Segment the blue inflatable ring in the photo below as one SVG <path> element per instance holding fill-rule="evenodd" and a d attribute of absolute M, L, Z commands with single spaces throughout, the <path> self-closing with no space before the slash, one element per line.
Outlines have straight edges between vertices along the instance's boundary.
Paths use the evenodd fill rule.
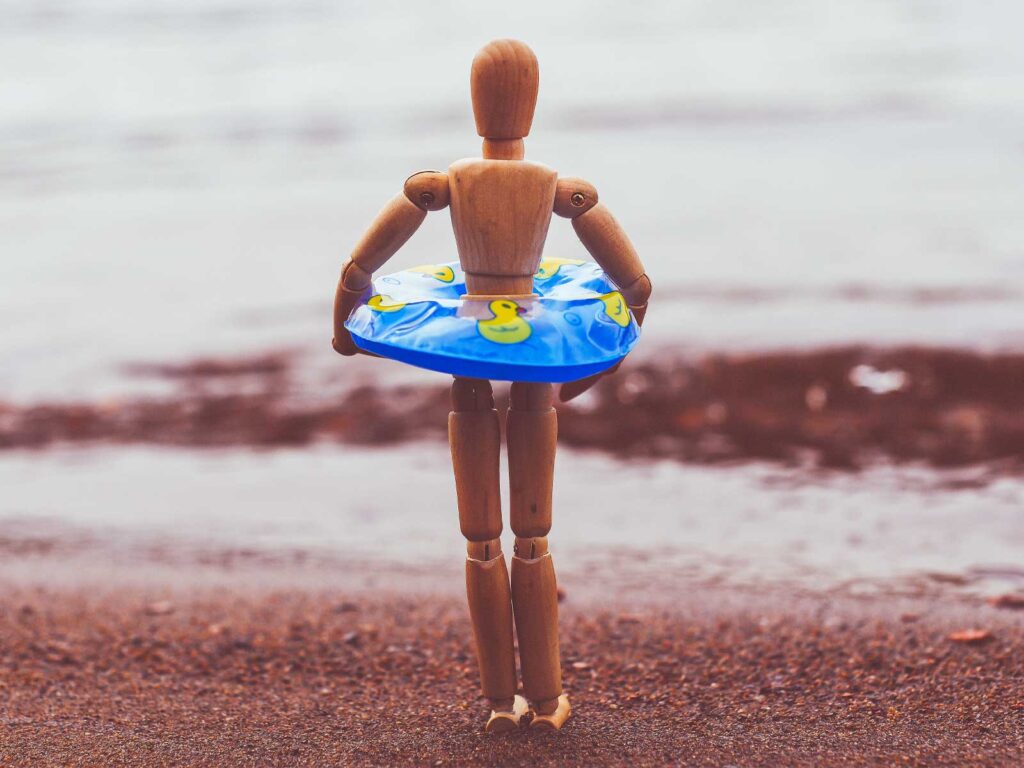
<path fill-rule="evenodd" d="M 463 272 L 458 262 L 418 267 L 375 279 L 345 324 L 357 346 L 366 351 L 423 368 L 463 377 L 497 380 L 559 383 L 579 379 L 609 368 L 623 358 L 639 339 L 639 328 L 618 289 L 596 263 L 565 259 L 544 259 L 534 277 L 534 297 L 467 297 Z"/>

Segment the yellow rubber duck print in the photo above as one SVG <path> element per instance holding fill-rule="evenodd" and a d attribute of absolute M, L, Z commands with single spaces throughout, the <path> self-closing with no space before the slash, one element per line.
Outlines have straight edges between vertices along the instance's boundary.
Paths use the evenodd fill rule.
<path fill-rule="evenodd" d="M 534 277 L 538 279 L 546 279 L 552 277 L 558 273 L 562 266 L 569 265 L 580 265 L 585 263 L 583 260 L 573 259 L 549 258 L 551 259 L 543 259 L 540 263 L 539 268 Z"/>
<path fill-rule="evenodd" d="M 630 311 L 621 293 L 616 290 L 598 297 L 604 305 L 605 314 L 616 323 L 622 327 L 626 327 L 630 324 L 631 316 Z"/>
<path fill-rule="evenodd" d="M 490 302 L 488 306 L 494 316 L 492 319 L 478 321 L 477 325 L 479 333 L 485 338 L 493 342 L 504 344 L 511 344 L 520 343 L 529 338 L 532 333 L 532 327 L 520 315 L 525 313 L 526 309 L 510 299 L 498 299 Z"/>
<path fill-rule="evenodd" d="M 436 265 L 422 265 L 411 269 L 408 271 L 428 275 L 444 283 L 450 283 L 454 281 L 455 275 L 454 271 L 450 266 Z"/>
<path fill-rule="evenodd" d="M 373 310 L 379 312 L 395 312 L 400 310 L 407 305 L 404 303 L 395 303 L 390 296 L 382 294 L 372 296 L 366 304 Z"/>

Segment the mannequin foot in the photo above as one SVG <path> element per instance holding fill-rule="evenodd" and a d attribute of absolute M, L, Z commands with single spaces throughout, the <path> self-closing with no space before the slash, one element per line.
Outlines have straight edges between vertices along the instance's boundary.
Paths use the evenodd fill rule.
<path fill-rule="evenodd" d="M 548 730 L 559 730 L 571 714 L 571 708 L 567 694 L 562 693 L 558 698 L 538 703 L 535 707 L 535 714 L 530 727 Z"/>
<path fill-rule="evenodd" d="M 521 695 L 517 695 L 508 702 L 492 702 L 493 708 L 490 717 L 485 727 L 486 733 L 504 733 L 518 728 L 522 717 L 529 709 L 526 701 Z"/>

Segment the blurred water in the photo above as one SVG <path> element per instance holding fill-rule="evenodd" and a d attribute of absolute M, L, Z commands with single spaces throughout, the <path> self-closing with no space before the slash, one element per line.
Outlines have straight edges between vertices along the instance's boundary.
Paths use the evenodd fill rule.
<path fill-rule="evenodd" d="M 103 395 L 140 383 L 121 380 L 123 363 L 295 347 L 309 350 L 302 369 L 321 387 L 329 378 L 437 377 L 376 360 L 340 360 L 329 350 L 331 297 L 345 251 L 409 173 L 478 153 L 468 97 L 468 70 L 474 51 L 493 37 L 517 36 L 533 45 L 542 63 L 541 95 L 527 156 L 592 180 L 638 246 L 657 289 L 638 354 L 813 346 L 848 342 L 945 344 L 983 349 L 1024 348 L 1024 6 L 1018 2 L 799 0 L 762 4 L 729 0 L 643 3 L 522 0 L 516 4 L 195 0 L 0 0 L 0 401 Z M 636 594 L 644 594 L 653 572 L 679 583 L 791 581 L 833 590 L 878 580 L 925 580 L 928 572 L 989 573 L 1020 560 L 1020 483 L 1012 478 L 950 491 L 939 477 L 905 468 L 823 479 L 752 465 L 719 471 L 671 464 L 624 468 L 608 459 L 561 452 L 553 539 L 569 586 L 636 573 Z M 156 541 L 268 550 L 289 547 L 381 562 L 458 563 L 462 550 L 445 450 L 415 445 L 376 453 L 354 448 L 216 455 L 137 450 L 6 455 L 0 465 L 3 530 L 77 527 L 107 545 Z M 397 266 L 455 258 L 448 216 L 436 213 L 395 261 Z M 554 221 L 548 252 L 579 255 L 570 227 Z M 397 477 L 417 496 L 397 501 L 365 479 Z M 633 507 L 609 505 L 628 487 Z M 604 554 L 630 544 L 611 566 Z"/>
<path fill-rule="evenodd" d="M 233 353 L 284 345 L 310 347 L 315 365 L 338 366 L 329 351 L 329 304 L 344 251 L 408 173 L 478 152 L 468 98 L 468 67 L 474 51 L 491 37 L 512 36 L 528 40 L 542 61 L 541 98 L 527 155 L 593 181 L 636 241 L 658 290 L 641 355 L 663 348 L 759 348 L 861 341 L 879 344 L 915 342 L 994 348 L 1024 346 L 1024 50 L 1019 42 L 1024 6 L 1015 2 L 717 2 L 484 4 L 467 0 L 430 3 L 5 0 L 0 12 L 0 397 L 23 400 L 110 390 L 122 361 Z M 453 258 L 454 248 L 447 216 L 433 215 L 396 265 Z M 579 253 L 570 228 L 556 220 L 548 244 L 552 253 Z"/>

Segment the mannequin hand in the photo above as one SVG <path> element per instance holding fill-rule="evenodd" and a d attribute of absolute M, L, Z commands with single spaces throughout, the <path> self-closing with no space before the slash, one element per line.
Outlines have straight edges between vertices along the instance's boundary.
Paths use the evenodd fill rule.
<path fill-rule="evenodd" d="M 562 384 L 559 390 L 559 398 L 561 402 L 567 402 L 573 399 L 587 391 L 597 383 L 601 378 L 612 375 L 617 371 L 622 361 L 621 361 L 609 369 L 582 379 L 569 382 Z"/>
<path fill-rule="evenodd" d="M 563 383 L 559 390 L 559 398 L 561 402 L 567 402 L 577 397 L 592 388 L 601 378 L 612 375 L 617 372 L 625 357 L 612 367 L 604 371 L 579 380 Z M 642 326 L 647 308 L 647 300 L 650 294 L 650 284 L 645 275 L 644 279 L 647 283 L 647 292 L 634 300 L 643 302 L 636 306 L 629 305 L 630 310 L 638 325 Z"/>
<path fill-rule="evenodd" d="M 356 354 L 360 351 L 352 339 L 348 330 L 343 327 L 336 330 L 334 338 L 332 340 L 332 346 L 335 351 L 344 356 L 352 356 Z"/>

